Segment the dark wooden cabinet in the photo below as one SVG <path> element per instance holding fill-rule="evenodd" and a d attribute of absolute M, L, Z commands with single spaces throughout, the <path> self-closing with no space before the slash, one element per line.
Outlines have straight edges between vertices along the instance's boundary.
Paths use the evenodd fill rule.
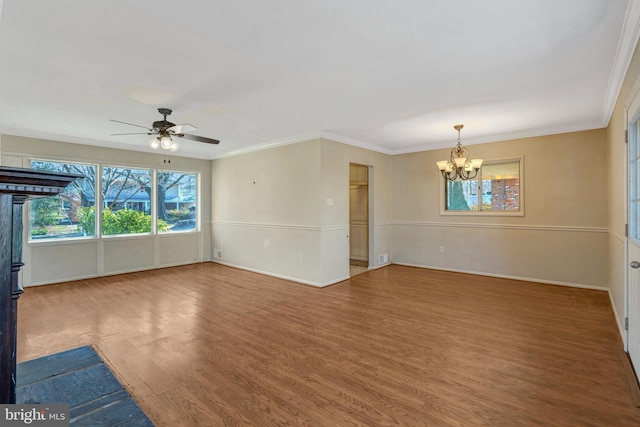
<path fill-rule="evenodd" d="M 17 304 L 18 299 L 23 291 L 22 287 L 19 282 L 19 272 L 22 266 L 22 241 L 23 223 L 22 214 L 24 203 L 30 198 L 55 196 L 61 193 L 68 184 L 82 176 L 80 175 L 6 167 L 0 167 L 0 404 L 15 404 L 16 366 Z"/>

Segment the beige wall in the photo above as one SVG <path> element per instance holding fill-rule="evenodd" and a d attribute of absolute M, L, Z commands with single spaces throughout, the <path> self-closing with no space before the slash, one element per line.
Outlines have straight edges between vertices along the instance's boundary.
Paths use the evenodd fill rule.
<path fill-rule="evenodd" d="M 325 270 L 331 270 L 335 268 L 330 264 L 340 262 L 339 270 L 348 276 L 349 245 L 346 237 L 349 231 L 349 163 L 355 163 L 370 166 L 369 183 L 372 211 L 370 224 L 372 229 L 369 240 L 369 262 L 370 268 L 376 268 L 388 264 L 392 245 L 391 238 L 391 196 L 392 190 L 391 169 L 392 157 L 387 155 L 328 140 L 322 139 L 322 153 L 323 199 L 332 198 L 334 202 L 334 206 L 323 205 L 323 227 L 334 227 L 334 231 L 324 244 L 323 250 L 326 255 Z M 386 261 L 380 260 L 381 255 Z"/>
<path fill-rule="evenodd" d="M 617 259 L 616 251 L 607 252 L 613 233 L 607 233 L 611 204 L 601 202 L 607 193 L 606 162 L 610 129 L 571 133 L 472 146 L 472 155 L 490 159 L 524 156 L 525 217 L 441 216 L 439 210 L 441 182 L 434 161 L 447 156 L 447 149 L 391 156 L 323 139 L 309 141 L 221 159 L 212 162 L 174 157 L 171 168 L 202 172 L 203 214 L 203 234 L 177 239 L 141 237 L 133 240 L 106 239 L 100 242 L 60 242 L 25 245 L 25 284 L 39 284 L 211 259 L 222 263 L 321 286 L 342 280 L 349 276 L 349 162 L 372 166 L 373 226 L 371 245 L 371 267 L 380 267 L 386 254 L 390 262 L 564 284 L 604 288 L 611 281 L 610 258 Z M 20 167 L 33 157 L 136 166 L 163 167 L 164 156 L 3 135 L 3 163 Z"/>
<path fill-rule="evenodd" d="M 168 157 L 159 154 L 102 148 L 87 145 L 75 144 L 6 135 L 2 135 L 2 158 L 0 162 L 3 166 L 28 167 L 30 158 L 99 163 L 108 165 L 152 168 L 196 172 L 201 173 L 201 231 L 194 233 L 181 233 L 151 236 L 110 237 L 101 239 L 71 240 L 28 243 L 27 228 L 25 227 L 23 254 L 25 265 L 22 270 L 22 282 L 25 286 L 43 284 L 185 264 L 210 260 L 210 234 L 211 220 L 209 207 L 211 199 L 210 161 L 173 156 L 170 164 L 163 163 Z"/>
<path fill-rule="evenodd" d="M 390 245 L 388 235 L 390 180 L 390 158 L 385 155 L 322 139 L 310 141 L 214 160 L 212 165 L 213 211 L 213 240 L 215 261 L 234 266 L 290 279 L 322 287 L 349 277 L 349 253 L 348 249 L 349 217 L 349 162 L 360 163 L 374 166 L 374 211 L 376 216 L 374 237 L 376 253 L 389 253 Z"/>
<path fill-rule="evenodd" d="M 607 216 L 606 132 L 602 129 L 470 146 L 471 155 L 489 160 L 522 156 L 524 160 L 524 216 L 496 216 L 440 215 L 441 180 L 435 162 L 449 156 L 447 149 L 393 156 L 393 246 L 392 261 L 396 263 L 518 278 L 543 282 L 592 287 L 605 289 L 608 285 Z M 439 247 L 445 247 L 442 255 Z"/>
<path fill-rule="evenodd" d="M 213 231 L 214 255 L 220 254 L 219 262 L 320 286 L 336 282 L 348 276 L 349 163 L 372 165 L 373 210 L 372 267 L 381 265 L 380 256 L 390 254 L 390 262 L 561 284 L 606 289 L 608 285 L 608 255 L 607 212 L 606 131 L 602 129 L 471 146 L 473 155 L 489 159 L 523 157 L 525 216 L 486 216 L 440 215 L 441 180 L 434 162 L 447 155 L 448 149 L 391 156 L 323 139 L 310 141 L 213 161 Z"/>
<path fill-rule="evenodd" d="M 321 200 L 319 196 L 322 188 L 320 163 L 321 140 L 314 140 L 215 160 L 212 163 L 212 186 L 213 250 L 214 260 L 221 263 L 316 285 L 322 285 L 320 237 L 321 233 Z"/>

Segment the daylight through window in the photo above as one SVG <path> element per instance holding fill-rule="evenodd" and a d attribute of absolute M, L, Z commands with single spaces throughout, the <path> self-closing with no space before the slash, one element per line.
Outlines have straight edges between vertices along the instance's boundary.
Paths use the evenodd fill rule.
<path fill-rule="evenodd" d="M 158 202 L 157 217 L 159 231 L 166 232 L 196 230 L 197 206 L 197 175 L 192 173 L 188 173 L 165 171 L 158 171 L 157 178 L 157 198 Z"/>
<path fill-rule="evenodd" d="M 30 202 L 30 240 L 37 240 L 103 236 L 198 231 L 199 174 L 195 173 L 160 170 L 155 173 L 150 169 L 141 169 L 112 166 L 104 166 L 99 169 L 97 165 L 39 160 L 32 160 L 30 164 L 32 169 L 74 173 L 85 175 L 84 179 L 76 180 L 58 197 L 35 199 Z M 97 233 L 96 224 L 100 224 L 100 234 Z"/>
<path fill-rule="evenodd" d="M 485 161 L 480 170 L 477 178 L 470 180 L 445 181 L 444 200 L 444 211 L 451 213 L 483 213 L 506 214 L 513 213 L 522 214 L 522 184 L 521 180 L 522 174 L 522 158 L 498 161 Z"/>
<path fill-rule="evenodd" d="M 49 161 L 33 160 L 29 163 L 32 169 L 85 175 L 84 179 L 76 180 L 67 187 L 64 192 L 57 197 L 37 198 L 30 201 L 30 236 L 31 240 L 58 238 L 70 238 L 95 236 L 95 225 L 83 222 L 85 212 L 93 211 L 94 207 L 95 193 L 96 165 L 76 163 L 66 163 Z"/>

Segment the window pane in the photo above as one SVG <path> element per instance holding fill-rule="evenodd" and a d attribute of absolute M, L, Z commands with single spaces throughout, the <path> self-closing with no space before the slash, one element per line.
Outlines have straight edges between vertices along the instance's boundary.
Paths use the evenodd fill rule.
<path fill-rule="evenodd" d="M 34 199 L 30 201 L 30 240 L 39 240 L 55 238 L 69 238 L 95 236 L 95 222 L 93 218 L 95 198 L 95 185 L 96 169 L 95 165 L 75 163 L 66 163 L 38 160 L 31 160 L 29 166 L 33 169 L 85 175 L 84 179 L 76 180 L 67 187 L 63 193 L 56 197 Z"/>
<path fill-rule="evenodd" d="M 165 171 L 158 171 L 157 178 L 157 198 L 158 202 L 157 219 L 158 232 L 163 232 L 196 230 L 197 196 L 197 174 Z"/>
<path fill-rule="evenodd" d="M 148 233 L 152 232 L 152 218 L 150 214 L 151 176 L 150 170 L 122 168 L 118 167 L 103 167 L 102 180 L 102 235 L 110 235 Z"/>
<path fill-rule="evenodd" d="M 446 181 L 445 186 L 445 209 L 449 211 L 476 211 L 479 209 L 478 202 L 478 180 L 476 179 L 464 181 L 459 180 L 451 181 Z"/>
<path fill-rule="evenodd" d="M 482 166 L 482 211 L 518 211 L 520 208 L 520 175 L 519 160 L 499 163 L 489 163 Z"/>
<path fill-rule="evenodd" d="M 640 142 L 640 126 L 638 126 L 638 121 L 634 121 L 631 126 L 629 134 L 631 136 L 629 141 L 630 147 L 629 170 L 630 176 L 629 203 L 630 213 L 629 236 L 637 240 L 640 239 L 640 199 L 639 201 L 640 191 L 639 154 L 638 145 Z"/>

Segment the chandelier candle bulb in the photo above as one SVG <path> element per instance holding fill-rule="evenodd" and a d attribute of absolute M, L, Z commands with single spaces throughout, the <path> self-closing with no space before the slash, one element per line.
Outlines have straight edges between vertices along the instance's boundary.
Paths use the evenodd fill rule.
<path fill-rule="evenodd" d="M 457 168 L 464 167 L 467 162 L 467 158 L 465 157 L 458 157 L 460 158 L 455 158 L 454 161 Z"/>

